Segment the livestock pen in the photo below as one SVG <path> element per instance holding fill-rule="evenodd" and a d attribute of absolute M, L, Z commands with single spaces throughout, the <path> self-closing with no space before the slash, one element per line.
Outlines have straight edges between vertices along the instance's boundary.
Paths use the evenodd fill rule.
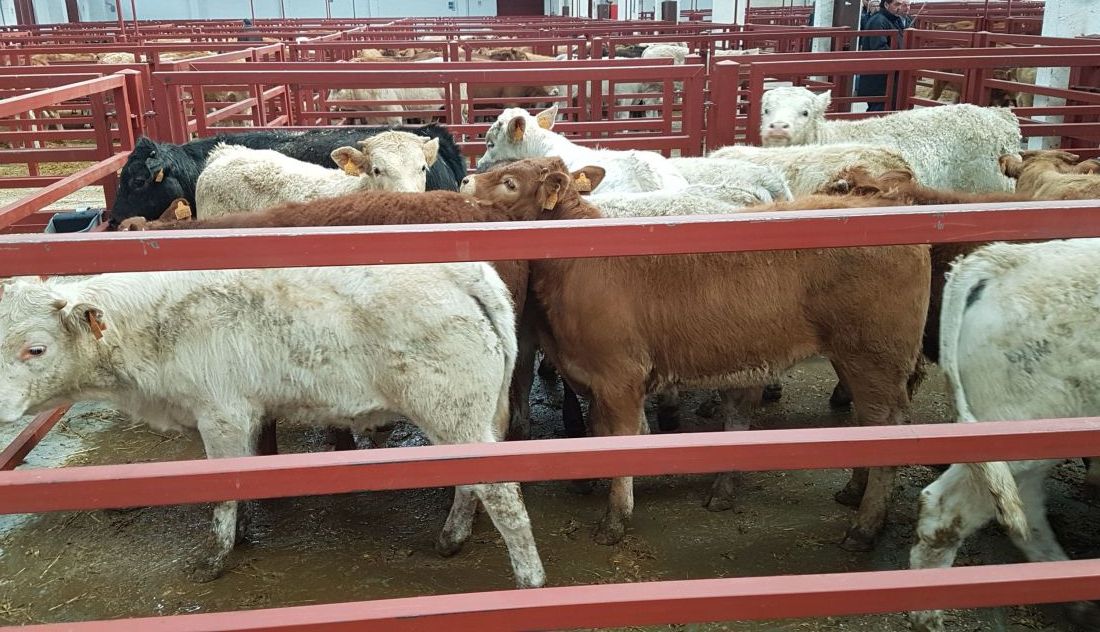
<path fill-rule="evenodd" d="M 1100 419 L 1076 419 L 862 428 L 796 429 L 610 438 L 540 440 L 492 445 L 432 446 L 331 453 L 19 470 L 0 472 L 0 506 L 4 513 L 39 513 L 406 489 L 491 481 L 542 481 L 615 476 L 798 470 L 902 464 L 1069 457 L 1100 441 Z M 72 235 L 0 235 L 0 276 L 136 271 L 626 256 L 1018 239 L 1100 236 L 1100 203 L 1085 201 L 683 217 L 470 225 L 237 230 Z M 928 571 L 872 570 L 629 583 L 592 581 L 535 590 L 478 592 L 38 626 L 27 629 L 272 630 L 378 629 L 554 629 L 833 616 L 935 607 L 962 608 L 1100 598 L 1100 560 L 980 566 Z M 328 89 L 351 86 L 539 82 L 573 84 L 578 103 L 562 101 L 567 118 L 554 126 L 584 144 L 655 149 L 692 156 L 729 141 L 725 134 L 751 135 L 760 116 L 751 107 L 765 80 L 784 79 L 829 90 L 840 84 L 833 60 L 842 59 L 847 74 L 888 69 L 894 61 L 913 74 L 961 69 L 968 83 L 964 98 L 980 98 L 993 80 L 979 72 L 1014 60 L 992 61 L 986 50 L 958 56 L 936 50 L 878 61 L 840 55 L 797 62 L 778 55 L 715 64 L 584 60 L 550 71 L 546 65 L 447 64 L 447 68 L 347 70 L 334 63 L 251 63 L 247 70 L 213 60 L 150 72 L 154 97 L 173 104 L 191 92 L 201 107 L 173 112 L 168 140 L 238 131 L 201 106 L 206 87 L 248 85 L 256 126 L 307 127 L 332 123 L 323 106 Z M 0 103 L 0 119 L 63 103 L 78 96 L 105 94 L 107 105 L 83 133 L 101 140 L 94 167 L 48 184 L 48 189 L 0 210 L 0 223 L 10 232 L 33 232 L 50 214 L 38 212 L 48 201 L 91 181 L 113 190 L 112 173 L 125 159 L 142 122 L 135 106 L 148 91 L 139 72 L 54 78 L 60 85 Z M 630 81 L 643 76 L 661 83 L 664 102 L 657 120 L 603 120 L 614 105 L 600 81 Z M 11 470 L 64 413 L 61 409 L 38 416 L 0 457 L 0 469 Z M 1028 135 L 1072 138 L 1097 145 L 1094 122 L 1072 124 L 1024 123 Z M 448 118 L 471 158 L 481 151 L 486 123 L 465 122 Z M 1100 52 L 1067 49 L 1057 65 L 1085 69 Z M 1085 102 L 1056 112 L 1096 116 L 1092 100 Z M 462 103 L 454 89 L 442 103 L 457 118 Z M 1038 66 L 1052 56 L 1029 49 L 1021 61 Z M 736 92 L 747 79 L 750 92 L 739 102 Z M 547 558 L 551 585 L 555 584 L 555 559 Z M 1054 94 L 1078 99 L 1085 90 Z"/>

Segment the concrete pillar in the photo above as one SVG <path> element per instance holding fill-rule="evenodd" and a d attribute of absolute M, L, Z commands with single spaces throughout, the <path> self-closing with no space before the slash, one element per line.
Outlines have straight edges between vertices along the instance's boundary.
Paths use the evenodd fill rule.
<path fill-rule="evenodd" d="M 814 4 L 813 27 L 832 27 L 833 23 L 834 5 L 833 0 L 816 0 Z M 831 39 L 827 38 L 816 38 L 812 44 L 812 49 L 814 53 L 831 51 Z"/>
<path fill-rule="evenodd" d="M 1050 37 L 1077 37 L 1082 35 L 1100 33 L 1100 3 L 1095 0 L 1047 0 L 1045 7 L 1042 35 Z M 1069 84 L 1069 70 L 1065 68 L 1038 68 L 1036 79 L 1036 85 L 1065 89 Z M 1058 138 L 1038 138 L 1029 140 L 1029 149 L 1058 148 L 1059 142 Z M 1035 107 L 1064 105 L 1064 99 L 1036 95 L 1034 101 Z M 1044 122 L 1057 123 L 1063 121 L 1062 117 L 1036 117 Z"/>

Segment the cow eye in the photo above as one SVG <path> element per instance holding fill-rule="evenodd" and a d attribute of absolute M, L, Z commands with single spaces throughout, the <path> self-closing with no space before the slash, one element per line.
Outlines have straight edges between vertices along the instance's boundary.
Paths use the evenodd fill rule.
<path fill-rule="evenodd" d="M 510 179 L 505 179 L 504 182 L 505 186 L 510 190 L 516 190 L 516 184 L 514 180 Z"/>
<path fill-rule="evenodd" d="M 763 110 L 763 114 L 767 115 L 770 114 L 770 109 L 766 108 Z"/>
<path fill-rule="evenodd" d="M 25 346 L 20 356 L 20 360 L 26 360 L 44 355 L 46 351 L 46 345 L 31 345 L 26 347 Z"/>
<path fill-rule="evenodd" d="M 428 170 L 428 169 L 427 165 L 423 165 L 421 169 L 422 171 L 426 173 Z"/>
<path fill-rule="evenodd" d="M 487 140 L 486 143 L 486 147 L 488 150 L 492 150 L 495 146 L 495 142 Z"/>
<path fill-rule="evenodd" d="M 809 113 L 808 110 L 804 110 L 801 112 L 801 116 L 806 117 L 808 117 Z"/>
<path fill-rule="evenodd" d="M 374 167 L 373 169 L 373 173 L 375 176 L 379 176 L 382 174 L 382 170 L 378 167 Z"/>

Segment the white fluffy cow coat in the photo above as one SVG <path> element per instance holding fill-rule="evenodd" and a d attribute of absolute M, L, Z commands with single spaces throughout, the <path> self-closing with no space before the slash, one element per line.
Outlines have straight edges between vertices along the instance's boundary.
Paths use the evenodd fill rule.
<path fill-rule="evenodd" d="M 340 147 L 330 154 L 340 169 L 327 168 L 295 159 L 273 150 L 248 148 L 243 146 L 220 144 L 212 150 L 196 183 L 196 204 L 198 213 L 206 218 L 233 213 L 264 209 L 288 202 L 305 202 L 319 198 L 336 197 L 358 191 L 381 190 L 404 192 L 425 192 L 427 172 L 438 156 L 438 140 L 405 132 L 389 131 L 359 141 L 362 151 L 349 147 Z"/>
<path fill-rule="evenodd" d="M 198 429 L 209 458 L 255 455 L 261 420 L 266 417 L 363 430 L 402 415 L 421 427 L 434 444 L 499 441 L 508 422 L 508 390 L 516 356 L 515 321 L 507 288 L 489 265 L 483 263 L 110 274 L 80 279 L 18 279 L 0 286 L 0 419 L 8 423 L 66 401 L 106 400 L 125 413 L 158 429 Z M 460 486 L 438 544 L 441 553 L 455 552 L 470 534 L 478 499 L 483 503 L 509 549 L 518 586 L 542 586 L 544 574 L 517 483 Z M 196 580 L 214 579 L 236 540 L 237 502 L 216 505 L 212 537 L 198 552 L 193 569 Z"/>
<path fill-rule="evenodd" d="M 781 87 L 766 91 L 762 99 L 761 140 L 765 146 L 853 143 L 886 146 L 897 150 L 912 167 L 918 181 L 926 187 L 979 193 L 1013 191 L 1014 183 L 1000 172 L 999 159 L 1004 154 L 1018 155 L 1022 138 L 1018 119 L 1010 110 L 1003 108 L 985 108 L 967 104 L 922 108 L 867 119 L 827 121 L 824 115 L 831 99 L 829 92 L 816 94 L 803 87 Z"/>
<path fill-rule="evenodd" d="M 951 385 L 960 422 L 1100 416 L 1100 328 L 1095 317 L 1100 309 L 1100 239 L 1077 239 L 1029 244 L 993 244 L 971 254 L 954 266 L 945 288 L 941 312 L 940 363 Z M 1007 525 L 1011 539 L 1030 561 L 1052 561 L 1068 559 L 1047 521 L 1044 503 L 1044 479 L 1059 460 L 954 465 L 921 493 L 916 545 L 910 551 L 911 568 L 950 567 L 961 543 L 995 516 Z M 921 632 L 939 632 L 944 629 L 942 611 L 911 612 L 914 628 Z M 1070 616 L 1097 619 L 1097 609 L 1090 601 L 1071 604 Z"/>
<path fill-rule="evenodd" d="M 856 166 L 864 167 L 875 178 L 890 170 L 911 170 L 910 166 L 896 149 L 849 143 L 837 144 L 781 147 L 727 146 L 711 152 L 707 157 L 736 160 L 774 169 L 784 175 L 794 196 L 811 195 L 820 191 L 837 180 L 843 170 Z"/>
<path fill-rule="evenodd" d="M 503 111 L 488 131 L 486 137 L 486 152 L 477 163 L 478 169 L 483 170 L 497 162 L 549 156 L 559 156 L 572 172 L 587 166 L 599 166 L 605 170 L 606 176 L 593 192 L 597 193 L 655 191 L 665 189 L 681 189 L 688 185 L 687 180 L 669 163 L 669 159 L 655 152 L 631 150 L 627 151 L 588 148 L 574 143 L 552 130 L 557 117 L 557 107 L 553 106 L 534 117 L 522 108 L 509 108 Z"/>

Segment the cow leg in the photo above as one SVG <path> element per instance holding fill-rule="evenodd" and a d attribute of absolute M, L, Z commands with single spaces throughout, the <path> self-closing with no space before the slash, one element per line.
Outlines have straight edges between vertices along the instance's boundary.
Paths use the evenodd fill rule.
<path fill-rule="evenodd" d="M 268 418 L 263 421 L 258 440 L 258 445 L 257 454 L 262 455 L 278 455 L 276 424 L 276 420 Z"/>
<path fill-rule="evenodd" d="M 629 436 L 638 434 L 644 421 L 644 392 L 641 388 L 631 389 L 617 385 L 616 390 L 594 388 L 590 402 L 590 418 L 595 436 Z M 608 509 L 595 531 L 594 538 L 597 543 L 608 545 L 619 543 L 625 535 L 626 526 L 632 515 L 634 503 L 632 477 L 619 477 L 611 480 Z"/>
<path fill-rule="evenodd" d="M 720 409 L 723 419 L 725 431 L 745 431 L 749 429 L 752 411 L 759 405 L 764 387 L 754 387 L 743 389 L 724 389 L 719 392 L 721 400 Z M 732 508 L 735 486 L 740 473 L 732 472 L 724 472 L 717 475 L 712 487 L 711 494 L 705 505 L 709 511 L 723 511 Z"/>
<path fill-rule="evenodd" d="M 545 583 L 545 573 L 532 534 L 530 521 L 523 501 L 519 483 L 508 483 L 486 484 L 473 486 L 476 493 L 503 539 L 508 549 L 516 581 L 517 587 L 524 588 L 542 587 Z"/>
<path fill-rule="evenodd" d="M 834 370 L 838 376 L 838 381 L 830 397 L 829 402 L 830 407 L 836 409 L 844 409 L 850 407 L 852 400 L 852 396 L 845 377 L 840 368 L 834 365 Z"/>
<path fill-rule="evenodd" d="M 537 349 L 535 333 L 531 327 L 529 318 L 521 318 L 517 339 L 518 348 L 516 361 L 509 392 L 510 410 L 509 426 L 506 435 L 507 440 L 522 440 L 530 437 L 530 395 L 533 383 Z"/>
<path fill-rule="evenodd" d="M 676 389 L 670 389 L 657 393 L 657 419 L 659 429 L 663 432 L 670 432 L 678 430 L 681 422 L 680 415 L 680 404 L 679 391 Z"/>
<path fill-rule="evenodd" d="M 579 398 L 577 394 L 563 378 L 562 383 L 562 412 L 565 434 L 567 438 L 583 438 L 587 436 L 588 432 Z M 570 482 L 573 491 L 586 495 L 591 494 L 595 488 L 596 479 L 575 479 Z"/>
<path fill-rule="evenodd" d="M 242 404 L 242 411 L 219 411 L 198 415 L 198 429 L 203 440 L 207 458 L 222 458 L 248 456 L 256 454 L 261 428 L 261 418 L 257 412 L 248 410 L 247 405 Z M 214 580 L 223 573 L 226 559 L 238 540 L 238 501 L 217 503 L 214 509 L 212 529 L 203 543 L 196 549 L 189 565 L 188 574 L 193 581 L 206 582 Z"/>
<path fill-rule="evenodd" d="M 477 500 L 473 487 L 468 485 L 456 486 L 452 506 L 444 526 L 436 542 L 436 550 L 441 556 L 448 557 L 456 554 L 471 535 L 477 508 Z"/>
<path fill-rule="evenodd" d="M 1012 540 L 1030 562 L 1064 561 L 1070 559 L 1059 543 L 1049 523 L 1046 512 L 1044 483 L 1049 473 L 1058 462 L 1051 460 L 1031 461 L 1013 464 L 1015 475 L 1029 530 L 1026 538 L 1022 538 L 1017 534 L 1009 534 Z M 1100 629 L 1100 607 L 1090 601 L 1080 601 L 1065 604 L 1067 617 L 1076 625 L 1084 629 L 1093 630 Z"/>
<path fill-rule="evenodd" d="M 545 355 L 543 355 L 539 362 L 537 375 L 542 379 L 550 381 L 556 380 L 558 376 L 557 370 Z"/>
<path fill-rule="evenodd" d="M 852 468 L 852 474 L 846 486 L 834 495 L 834 499 L 839 503 L 845 506 L 856 508 L 861 504 L 867 486 L 869 469 L 865 467 Z"/>
<path fill-rule="evenodd" d="M 900 423 L 903 407 L 908 401 L 906 386 L 909 372 L 900 372 L 895 376 L 890 376 L 888 371 L 882 367 L 874 380 L 864 379 L 849 382 L 854 400 L 856 418 L 862 426 Z M 893 491 L 893 486 L 897 468 L 890 466 L 871 468 L 866 475 L 866 488 L 853 522 L 841 544 L 842 548 L 853 551 L 867 551 L 871 549 L 875 538 L 885 522 L 888 503 Z M 855 469 L 849 486 L 859 486 L 858 473 Z M 842 369 L 846 376 L 862 375 L 858 372 Z"/>
<path fill-rule="evenodd" d="M 955 464 L 920 493 L 917 532 L 917 542 L 910 551 L 910 568 L 916 569 L 949 567 L 953 564 L 958 548 L 964 540 L 994 517 L 995 513 L 992 497 L 977 486 L 967 466 Z M 909 612 L 910 619 L 914 632 L 944 632 L 943 612 L 939 610 Z"/>
<path fill-rule="evenodd" d="M 324 444 L 334 450 L 339 451 L 355 450 L 358 447 L 351 430 L 343 427 L 327 426 L 325 432 Z"/>
<path fill-rule="evenodd" d="M 452 509 L 436 543 L 437 551 L 447 555 L 458 551 L 471 533 L 478 499 L 482 503 L 507 546 L 517 585 L 521 588 L 542 586 L 545 582 L 545 574 L 534 540 L 529 519 L 518 483 L 485 484 L 456 487 Z M 484 424 L 472 423 L 478 418 L 468 419 L 469 410 L 461 410 L 462 417 L 455 419 L 434 419 L 430 422 L 425 422 L 426 417 L 417 417 L 416 422 L 434 444 L 485 443 L 496 443 L 496 423 L 504 423 L 504 419 L 490 420 Z"/>
<path fill-rule="evenodd" d="M 764 387 L 762 394 L 762 402 L 776 402 L 781 400 L 783 390 L 783 386 L 781 382 L 774 382 L 776 383 L 769 384 Z"/>

